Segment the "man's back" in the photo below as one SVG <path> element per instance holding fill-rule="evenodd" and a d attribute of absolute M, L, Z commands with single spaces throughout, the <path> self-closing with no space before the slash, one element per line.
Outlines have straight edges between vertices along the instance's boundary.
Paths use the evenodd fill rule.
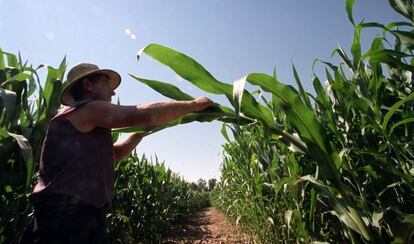
<path fill-rule="evenodd" d="M 43 145 L 39 170 L 40 180 L 34 190 L 34 195 L 44 193 L 57 193 L 70 195 L 80 200 L 84 203 L 100 207 L 110 203 L 112 196 L 114 179 L 113 158 L 113 147 L 111 133 L 110 129 L 97 127 L 88 133 L 84 133 L 77 130 L 70 121 L 64 117 L 68 114 L 74 112 L 89 101 L 86 101 L 73 108 L 69 108 L 62 112 L 52 119 Z"/>

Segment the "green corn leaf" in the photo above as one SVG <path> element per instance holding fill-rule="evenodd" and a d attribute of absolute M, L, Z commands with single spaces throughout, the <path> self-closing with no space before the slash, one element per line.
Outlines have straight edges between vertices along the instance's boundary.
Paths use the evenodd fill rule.
<path fill-rule="evenodd" d="M 321 61 L 318 59 L 313 59 L 312 64 L 312 71 L 315 76 L 315 68 L 317 63 Z"/>
<path fill-rule="evenodd" d="M 33 78 L 33 77 L 27 81 L 29 81 L 28 95 L 27 93 L 28 98 L 29 97 L 35 92 L 36 88 L 36 84 L 34 79 Z"/>
<path fill-rule="evenodd" d="M 263 74 L 254 73 L 247 76 L 246 80 L 251 84 L 260 86 L 264 90 L 272 93 L 277 96 L 281 101 L 288 119 L 299 134 L 301 139 L 307 144 L 305 148 L 301 143 L 297 143 L 294 138 L 291 138 L 281 135 L 297 146 L 320 165 L 324 176 L 338 183 L 339 181 L 338 170 L 341 166 L 342 163 L 337 153 L 327 142 L 329 141 L 324 134 L 321 124 L 315 117 L 314 112 L 305 105 L 304 105 L 297 93 L 293 92 L 289 87 L 278 82 L 270 76 Z"/>
<path fill-rule="evenodd" d="M 18 65 L 19 67 L 23 67 L 27 65 L 27 61 L 23 64 L 20 51 L 18 53 Z"/>
<path fill-rule="evenodd" d="M 351 61 L 346 54 L 344 50 L 340 47 L 336 49 L 335 49 L 333 53 L 337 53 L 348 67 L 350 70 L 354 71 L 353 65 Z"/>
<path fill-rule="evenodd" d="M 369 22 L 363 23 L 363 22 L 359 24 L 358 24 L 362 29 L 365 28 L 372 28 L 374 27 L 383 29 L 389 31 L 386 27 L 386 26 L 380 23 L 376 22 Z"/>
<path fill-rule="evenodd" d="M 39 89 L 40 96 L 44 99 L 44 103 L 41 104 L 38 111 L 39 116 L 39 120 L 48 119 L 55 115 L 60 106 L 60 95 L 63 89 L 62 81 L 63 77 L 62 71 L 65 64 L 61 63 L 62 70 L 57 69 L 47 65 L 41 66 L 47 68 L 47 75 L 44 87 L 43 89 Z"/>
<path fill-rule="evenodd" d="M 303 180 L 310 182 L 313 188 L 318 192 L 320 196 L 324 197 L 327 201 L 329 206 L 333 208 L 339 219 L 343 223 L 351 229 L 359 233 L 368 241 L 372 240 L 371 234 L 369 230 L 363 221 L 361 215 L 352 207 L 346 204 L 346 203 L 343 199 L 335 197 L 330 191 L 328 186 L 324 185 L 316 180 L 313 176 L 308 175 L 300 178 Z"/>
<path fill-rule="evenodd" d="M 58 69 L 60 73 L 60 77 L 58 77 L 62 80 L 63 80 L 64 74 L 67 68 L 66 55 L 61 62 Z"/>
<path fill-rule="evenodd" d="M 414 67 L 410 65 L 404 63 L 399 60 L 404 57 L 409 57 L 408 55 L 396 52 L 397 51 L 389 50 L 378 50 L 380 51 L 369 52 L 363 56 L 365 57 L 363 58 L 368 57 L 370 58 L 370 62 L 375 63 L 383 63 L 388 65 L 393 68 L 407 70 L 413 72 L 414 72 Z"/>
<path fill-rule="evenodd" d="M 6 54 L 7 58 L 7 62 L 9 67 L 17 68 L 19 67 L 16 55 L 15 55 L 11 53 L 4 52 L 2 53 Z"/>
<path fill-rule="evenodd" d="M 316 202 L 316 193 L 315 189 L 312 188 L 310 193 L 311 197 L 310 202 L 309 217 L 309 222 L 311 225 L 312 232 L 313 231 L 315 231 L 315 220 Z"/>
<path fill-rule="evenodd" d="M 16 113 L 18 113 L 17 108 L 17 103 L 16 105 L 17 99 L 17 94 L 14 92 L 6 89 L 0 88 L 0 99 L 2 99 L 2 103 L 5 109 L 6 117 L 5 115 L 4 121 L 0 121 L 0 125 L 4 126 L 12 122 L 13 118 L 14 118 Z"/>
<path fill-rule="evenodd" d="M 346 9 L 348 17 L 352 24 L 355 26 L 355 23 L 353 17 L 353 13 L 352 9 L 355 2 L 355 0 L 346 0 Z"/>
<path fill-rule="evenodd" d="M 289 170 L 289 174 L 291 178 L 294 178 L 300 175 L 300 167 L 298 162 L 294 154 L 290 154 L 288 157 L 287 164 Z"/>
<path fill-rule="evenodd" d="M 229 135 L 228 137 L 227 128 L 226 130 L 227 124 L 225 123 L 223 123 L 221 129 L 221 133 L 225 139 L 229 142 L 230 142 Z"/>
<path fill-rule="evenodd" d="M 201 65 L 191 58 L 179 52 L 164 46 L 157 44 L 150 44 L 138 52 L 138 60 L 142 55 L 144 53 L 170 68 L 179 75 L 179 76 L 195 85 L 201 89 L 207 92 L 215 94 L 224 94 L 228 96 L 229 100 L 231 100 L 231 96 L 232 86 L 218 81 Z"/>
<path fill-rule="evenodd" d="M 320 104 L 321 104 L 326 108 L 330 108 L 331 106 L 331 104 L 323 86 L 317 76 L 316 76 L 314 77 L 313 78 L 313 85 L 317 95 L 317 99 Z"/>
<path fill-rule="evenodd" d="M 412 1 L 410 0 L 389 0 L 389 2 L 392 8 L 399 13 L 410 20 L 412 22 L 414 22 L 413 7 Z"/>
<path fill-rule="evenodd" d="M 234 91 L 233 96 L 234 96 L 233 101 L 240 102 L 232 105 L 238 110 L 235 110 L 240 112 L 244 116 L 261 121 L 268 126 L 272 128 L 276 128 L 274 127 L 275 122 L 273 117 L 272 112 L 269 108 L 259 104 L 249 92 L 243 89 L 239 89 L 245 82 L 245 77 L 235 82 L 235 87 Z"/>
<path fill-rule="evenodd" d="M 393 22 L 387 25 L 386 26 L 384 31 L 388 31 L 396 27 L 406 26 L 411 27 L 413 26 L 413 24 L 408 22 Z M 383 34 L 384 36 L 384 33 Z"/>
<path fill-rule="evenodd" d="M 382 220 L 389 226 L 395 238 L 393 243 L 413 243 L 414 239 L 414 214 L 403 212 L 401 210 L 394 207 L 390 207 L 383 214 Z"/>
<path fill-rule="evenodd" d="M 331 70 L 335 71 L 339 67 L 329 62 L 318 59 L 314 59 L 312 62 L 312 72 L 315 73 L 315 68 L 317 63 L 320 62 L 328 66 Z M 334 55 L 336 52 L 337 51 L 333 51 L 332 55 Z"/>
<path fill-rule="evenodd" d="M 3 52 L 1 48 L 0 49 L 0 70 L 4 70 L 5 69 L 5 65 Z M 1 84 L 1 80 L 0 82 Z"/>
<path fill-rule="evenodd" d="M 401 41 L 405 46 L 411 49 L 413 49 L 414 47 L 414 33 L 406 31 L 402 31 L 394 30 L 396 31 L 391 31 L 391 33 L 395 34 Z"/>
<path fill-rule="evenodd" d="M 46 66 L 47 68 L 47 75 L 46 79 L 42 96 L 46 101 L 49 107 L 50 103 L 50 99 L 53 93 L 54 87 L 54 81 L 59 80 L 61 80 L 61 76 L 62 76 L 59 70 L 54 68 L 50 66 Z"/>
<path fill-rule="evenodd" d="M 309 100 L 308 96 L 305 91 L 302 85 L 302 83 L 297 72 L 295 65 L 292 62 L 292 67 L 295 80 L 299 90 L 299 92 L 301 99 L 305 105 L 309 108 L 312 108 L 312 106 Z"/>
<path fill-rule="evenodd" d="M 134 76 L 135 75 L 130 75 L 130 76 L 139 81 L 147 85 L 159 93 L 167 97 L 175 100 L 182 101 L 192 100 L 195 99 L 191 96 L 183 92 L 175 86 L 168 83 L 163 82 L 154 80 L 150 80 Z"/>
<path fill-rule="evenodd" d="M 276 67 L 275 65 L 273 72 L 273 78 L 277 80 L 277 76 Z"/>
<path fill-rule="evenodd" d="M 5 137 L 10 136 L 14 138 L 19 146 L 21 155 L 26 164 L 26 187 L 29 186 L 33 173 L 33 155 L 32 148 L 29 142 L 24 136 L 12 133 L 4 129 L 0 128 L 1 135 Z"/>
<path fill-rule="evenodd" d="M 405 119 L 404 119 L 394 124 L 391 128 L 389 134 L 392 134 L 394 130 L 398 127 L 402 125 L 406 125 L 406 124 L 414 122 L 414 118 L 407 118 Z"/>
<path fill-rule="evenodd" d="M 195 99 L 191 96 L 183 92 L 178 88 L 175 86 L 168 83 L 163 82 L 154 80 L 150 80 L 138 77 L 131 75 L 133 78 L 147 85 L 156 91 L 165 96 L 172 99 L 180 101 L 185 101 L 192 100 Z M 216 107 L 217 107 L 221 110 L 220 113 L 225 117 L 235 117 L 235 113 L 230 108 L 217 104 L 216 103 Z"/>
<path fill-rule="evenodd" d="M 14 82 L 16 82 L 25 81 L 26 79 L 31 80 L 33 78 L 32 75 L 33 74 L 29 74 L 21 72 L 10 78 L 0 85 L 0 87 L 6 88 L 5 87 L 8 85 Z"/>
<path fill-rule="evenodd" d="M 360 62 L 361 58 L 361 49 L 360 36 L 362 28 L 361 25 L 359 25 L 355 28 L 354 32 L 354 36 L 351 48 L 351 52 L 353 57 L 353 67 L 354 71 L 356 71 Z"/>
<path fill-rule="evenodd" d="M 337 131 L 336 124 L 337 124 L 334 113 L 333 113 L 331 108 L 332 104 L 329 99 L 324 88 L 323 87 L 318 77 L 315 76 L 313 79 L 313 85 L 317 95 L 316 101 L 322 106 L 321 111 L 322 112 L 327 115 L 327 118 L 329 122 L 328 125 L 332 132 L 336 133 L 337 135 Z"/>
<path fill-rule="evenodd" d="M 376 39 L 375 43 L 373 43 L 373 44 L 375 48 L 373 49 L 372 49 L 362 56 L 362 60 L 363 59 L 369 58 L 374 60 L 372 61 L 382 61 L 382 59 L 386 60 L 388 56 L 389 57 L 393 57 L 401 59 L 402 58 L 413 57 L 413 55 L 389 49 L 383 49 L 382 46 L 380 39 Z"/>
<path fill-rule="evenodd" d="M 332 71 L 336 71 L 338 68 L 339 67 L 329 62 L 324 61 L 320 61 L 329 67 Z"/>
<path fill-rule="evenodd" d="M 411 94 L 405 98 L 399 101 L 392 105 L 388 112 L 385 114 L 382 125 L 383 130 L 387 130 L 386 129 L 388 125 L 389 121 L 393 115 L 397 112 L 398 108 L 402 106 L 405 103 L 414 99 L 414 93 Z"/>
<path fill-rule="evenodd" d="M 382 69 L 381 64 L 378 59 L 373 58 L 375 59 L 370 59 L 369 62 L 371 66 L 371 68 L 373 79 L 370 80 L 373 81 L 369 83 L 369 88 L 374 96 L 374 101 L 376 101 L 376 104 L 380 104 L 380 92 L 379 90 L 381 86 L 382 81 L 381 77 L 383 72 Z M 384 49 L 383 47 L 382 40 L 379 38 L 375 38 L 371 45 L 371 50 L 368 52 L 377 52 Z M 365 92 L 364 95 L 368 96 L 367 92 Z"/>
<path fill-rule="evenodd" d="M 283 124 L 282 120 L 283 121 L 285 121 L 286 115 L 283 110 L 283 109 L 281 105 L 282 104 L 279 98 L 273 94 L 272 95 L 272 102 L 271 100 L 272 111 L 275 118 Z"/>
<path fill-rule="evenodd" d="M 373 167 L 370 165 L 366 165 L 368 166 L 363 167 L 363 170 L 367 173 L 372 177 L 375 179 L 380 179 L 380 177 Z"/>
<path fill-rule="evenodd" d="M 49 99 L 49 105 L 47 111 L 47 118 L 49 119 L 53 117 L 57 112 L 61 105 L 60 104 L 60 95 L 62 91 L 63 85 L 61 80 L 53 80 L 52 83 L 51 87 L 51 91 Z"/>
<path fill-rule="evenodd" d="M 233 99 L 233 86 L 219 81 L 214 78 L 203 66 L 184 54 L 164 46 L 157 44 L 150 44 L 138 52 L 138 59 L 145 53 L 156 60 L 172 69 L 175 72 L 181 77 L 203 90 L 210 93 L 225 95 L 231 103 Z M 271 111 L 266 107 L 258 103 L 251 94 L 246 91 L 243 91 L 243 98 L 241 110 L 244 115 L 251 118 L 261 118 L 266 124 L 273 124 L 274 120 Z"/>
<path fill-rule="evenodd" d="M 239 88 L 244 85 L 247 80 L 248 76 L 245 77 L 240 79 L 235 82 L 238 87 L 234 89 L 234 96 L 238 98 L 235 98 L 232 100 L 240 101 L 241 99 L 241 104 L 237 105 L 243 113 L 245 115 L 249 117 L 249 118 L 253 118 L 264 123 L 270 130 L 279 135 L 283 136 L 297 147 L 304 152 L 308 152 L 306 145 L 299 139 L 288 133 L 278 126 L 273 122 L 273 117 L 270 121 L 266 118 L 272 116 L 271 111 L 267 108 L 263 106 L 258 104 L 246 90 Z M 287 89 L 291 90 L 291 88 L 287 86 Z M 248 82 L 252 83 L 251 81 Z"/>

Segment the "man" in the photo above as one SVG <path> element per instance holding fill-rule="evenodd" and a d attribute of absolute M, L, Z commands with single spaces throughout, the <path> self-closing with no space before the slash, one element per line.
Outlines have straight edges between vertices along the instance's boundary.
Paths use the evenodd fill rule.
<path fill-rule="evenodd" d="M 119 106 L 111 103 L 111 97 L 115 94 L 114 90 L 119 86 L 121 79 L 120 75 L 111 69 L 100 69 L 94 64 L 82 63 L 75 66 L 68 73 L 66 86 L 61 94 L 61 103 L 67 106 L 63 109 L 51 120 L 42 149 L 39 172 L 39 179 L 31 195 L 31 199 L 35 210 L 35 218 L 37 223 L 40 243 L 108 243 L 108 237 L 106 233 L 105 208 L 110 204 L 112 198 L 114 185 L 114 164 L 131 153 L 142 138 L 144 134 L 135 132 L 122 142 L 112 143 L 111 128 L 130 127 L 145 127 L 164 124 L 192 112 L 199 111 L 213 105 L 212 101 L 204 97 L 189 101 L 177 101 L 159 102 L 137 106 Z"/>

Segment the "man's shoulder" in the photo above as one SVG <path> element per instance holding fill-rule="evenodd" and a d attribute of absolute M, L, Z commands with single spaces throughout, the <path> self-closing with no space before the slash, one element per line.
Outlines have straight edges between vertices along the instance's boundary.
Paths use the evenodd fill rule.
<path fill-rule="evenodd" d="M 65 116 L 79 131 L 83 132 L 87 132 L 93 130 L 97 126 L 99 126 L 99 121 L 106 118 L 110 117 L 112 113 L 111 111 L 115 110 L 116 105 L 113 105 L 111 102 L 99 100 L 92 100 L 70 113 Z"/>
<path fill-rule="evenodd" d="M 81 106 L 87 110 L 93 110 L 104 109 L 108 109 L 114 106 L 116 106 L 115 105 L 108 101 L 98 100 L 91 100 L 83 106 Z"/>

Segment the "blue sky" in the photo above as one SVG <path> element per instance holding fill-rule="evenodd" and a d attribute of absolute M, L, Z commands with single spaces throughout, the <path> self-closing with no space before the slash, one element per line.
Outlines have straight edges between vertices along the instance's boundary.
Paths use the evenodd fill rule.
<path fill-rule="evenodd" d="M 212 0 L 208 1 L 188 0 L 116 0 L 84 1 L 76 0 L 0 0 L 0 46 L 3 50 L 16 53 L 20 51 L 24 59 L 35 65 L 42 63 L 57 67 L 65 54 L 70 67 L 79 62 L 89 62 L 118 71 L 124 80 L 116 92 L 123 105 L 130 105 L 165 100 L 162 96 L 132 79 L 128 74 L 173 83 L 192 96 L 207 96 L 220 103 L 226 103 L 224 98 L 203 93 L 178 77 L 170 70 L 148 57 L 144 57 L 137 63 L 136 52 L 150 43 L 159 43 L 180 51 L 194 58 L 219 80 L 230 83 L 252 72 L 272 73 L 276 65 L 279 80 L 285 83 L 294 84 L 291 63 L 295 63 L 306 88 L 311 91 L 312 61 L 316 58 L 330 61 L 332 51 L 339 44 L 348 51 L 354 34 L 346 14 L 344 0 L 256 0 Z M 172 169 L 191 181 L 203 178 L 219 177 L 219 166 L 222 158 L 221 145 L 225 142 L 220 133 L 221 123 L 209 123 L 184 125 L 164 130 L 144 139 L 138 148 L 139 154 L 156 155 Z M 388 1 L 370 0 L 361 0 L 356 2 L 353 15 L 358 22 L 362 19 L 386 23 L 402 19 L 388 6 Z M 363 31 L 362 38 L 366 44 L 379 30 Z"/>

